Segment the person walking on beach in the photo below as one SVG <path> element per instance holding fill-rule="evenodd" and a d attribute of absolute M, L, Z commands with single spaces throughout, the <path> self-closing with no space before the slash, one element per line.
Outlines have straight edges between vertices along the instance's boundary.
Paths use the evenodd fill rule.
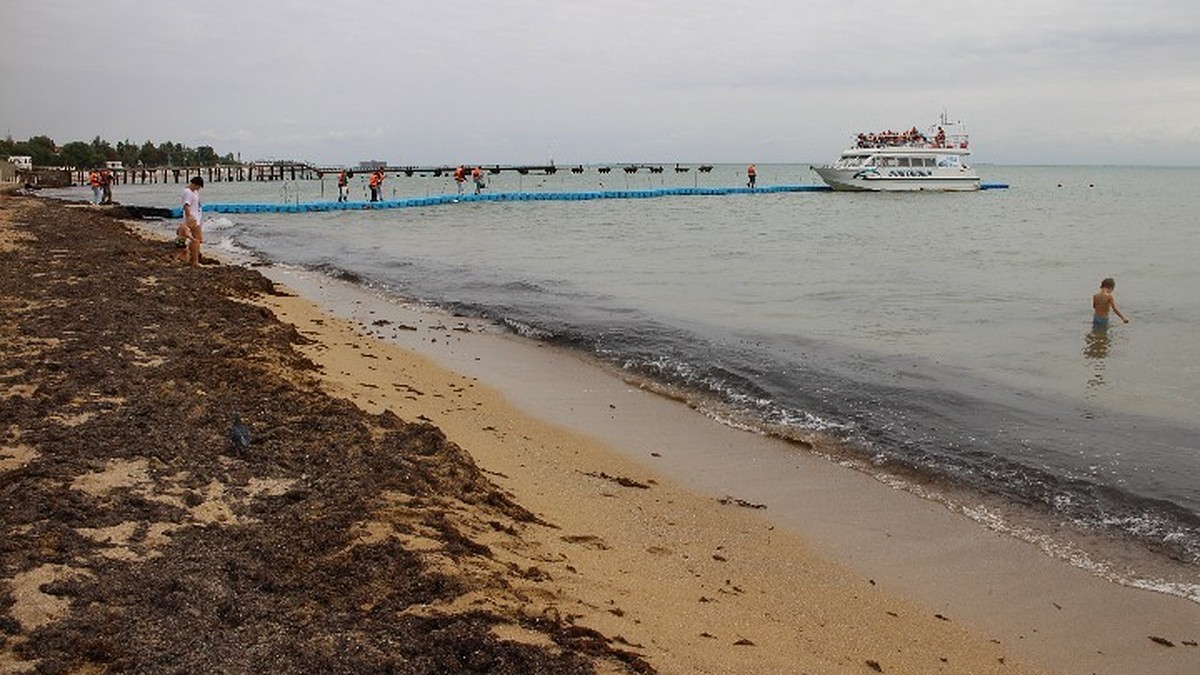
<path fill-rule="evenodd" d="M 100 175 L 98 171 L 93 170 L 89 172 L 88 182 L 93 194 L 92 204 L 100 204 L 101 200 L 101 186 Z"/>
<path fill-rule="evenodd" d="M 338 202 L 345 202 L 348 200 L 349 188 L 349 177 L 346 171 L 344 170 L 339 172 L 337 185 L 339 194 L 338 198 Z"/>
<path fill-rule="evenodd" d="M 112 186 L 115 180 L 113 173 L 106 169 L 100 173 L 100 184 L 102 192 L 101 204 L 112 205 Z"/>
<path fill-rule="evenodd" d="M 748 178 L 747 187 L 753 189 L 756 187 L 756 179 L 757 175 L 756 168 L 754 164 L 750 164 L 747 170 L 747 176 Z"/>
<path fill-rule="evenodd" d="M 185 221 L 180 223 L 176 231 L 176 238 L 173 244 L 177 250 L 176 256 L 181 262 L 186 263 L 189 261 L 192 237 L 190 229 Z"/>
<path fill-rule="evenodd" d="M 1093 331 L 1104 331 L 1108 328 L 1110 311 L 1114 313 L 1125 323 L 1129 323 L 1129 319 L 1125 316 L 1117 306 L 1113 292 L 1115 288 L 1115 281 L 1112 277 L 1103 279 L 1100 285 L 1100 289 L 1092 296 L 1093 308 Z"/>
<path fill-rule="evenodd" d="M 183 192 L 182 199 L 182 205 L 184 224 L 191 235 L 188 241 L 188 261 L 192 267 L 200 267 L 200 247 L 202 243 L 202 209 L 199 194 L 204 184 L 203 177 L 195 176 L 189 182 Z"/>

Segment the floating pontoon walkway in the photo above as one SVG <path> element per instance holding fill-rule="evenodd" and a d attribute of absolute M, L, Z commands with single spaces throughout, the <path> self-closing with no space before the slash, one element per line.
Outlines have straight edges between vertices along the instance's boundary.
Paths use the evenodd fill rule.
<path fill-rule="evenodd" d="M 446 194 L 372 202 L 358 201 L 337 202 L 331 201 L 284 204 L 237 203 L 233 204 L 203 204 L 203 212 L 232 214 L 251 213 L 293 213 L 358 210 L 409 208 L 476 202 L 539 201 L 573 201 L 607 199 L 638 199 L 674 196 L 717 196 L 739 194 L 767 194 L 801 192 L 831 192 L 830 188 L 823 185 L 778 185 L 752 188 L 736 187 L 673 187 L 652 189 L 562 192 L 504 192 L 460 195 Z M 982 184 L 981 189 L 1005 189 L 1007 184 Z M 182 208 L 176 208 L 171 211 L 174 218 L 182 217 Z"/>

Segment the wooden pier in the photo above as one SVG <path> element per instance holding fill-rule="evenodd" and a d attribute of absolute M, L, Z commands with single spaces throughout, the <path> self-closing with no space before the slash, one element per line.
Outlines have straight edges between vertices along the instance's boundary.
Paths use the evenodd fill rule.
<path fill-rule="evenodd" d="M 117 184 L 142 184 L 167 183 L 186 184 L 193 176 L 201 176 L 208 182 L 299 180 L 319 179 L 322 173 L 311 165 L 304 163 L 261 163 L 189 167 L 119 168 L 101 169 L 113 174 Z M 86 185 L 92 169 L 74 169 L 71 176 L 76 184 Z"/>
<path fill-rule="evenodd" d="M 114 175 L 117 184 L 146 184 L 163 183 L 186 184 L 193 176 L 201 176 L 207 183 L 224 182 L 295 180 L 319 180 L 327 176 L 336 176 L 344 170 L 349 175 L 372 173 L 378 168 L 320 166 L 299 162 L 255 162 L 247 164 L 192 167 L 114 168 L 105 169 Z M 510 171 L 522 175 L 553 175 L 562 170 L 581 175 L 590 169 L 604 175 L 616 170 L 629 174 L 647 171 L 654 174 L 667 172 L 668 167 L 660 164 L 626 164 L 561 167 L 551 163 L 542 165 L 461 164 L 469 176 L 471 169 L 478 167 L 490 176 Z M 380 167 L 386 174 L 410 177 L 434 177 L 453 176 L 458 165 L 401 165 Z M 86 186 L 91 169 L 74 169 L 71 173 L 73 183 Z M 669 169 L 678 173 L 690 171 L 693 167 L 677 164 Z M 714 169 L 712 165 L 702 164 L 694 167 L 699 173 L 707 173 Z"/>

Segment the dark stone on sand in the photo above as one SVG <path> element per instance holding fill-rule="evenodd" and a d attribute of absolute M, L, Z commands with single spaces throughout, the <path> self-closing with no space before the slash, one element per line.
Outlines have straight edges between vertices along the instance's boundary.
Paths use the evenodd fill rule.
<path fill-rule="evenodd" d="M 249 449 L 252 442 L 250 432 L 248 428 L 242 420 L 239 414 L 234 413 L 232 423 L 229 434 L 231 448 L 238 454 L 245 454 Z"/>

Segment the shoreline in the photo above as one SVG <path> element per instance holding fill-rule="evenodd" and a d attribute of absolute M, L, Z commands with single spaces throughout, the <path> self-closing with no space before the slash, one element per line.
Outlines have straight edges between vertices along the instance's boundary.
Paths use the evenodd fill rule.
<path fill-rule="evenodd" d="M 1200 665 L 1200 650 L 1176 652 L 1182 659 L 1159 670 L 1147 669 L 1149 660 L 1164 655 L 1149 637 L 1174 632 L 1181 643 L 1196 642 L 1193 626 L 1200 625 L 1200 604 L 1177 596 L 1121 585 L 1049 555 L 1035 545 L 989 529 L 959 512 L 779 439 L 732 428 L 692 410 L 683 402 L 644 391 L 564 350 L 515 336 L 482 320 L 466 319 L 392 300 L 359 286 L 305 271 L 268 268 L 262 271 L 353 326 L 367 340 L 392 342 L 455 372 L 495 387 L 526 416 L 584 433 L 634 465 L 709 498 L 766 506 L 756 514 L 770 524 L 794 534 L 824 557 L 903 597 L 915 600 L 1005 645 L 1018 645 L 1022 655 L 1059 673 L 1191 672 Z M 444 327 L 437 337 L 429 338 L 429 324 Z M 395 326 L 421 327 L 417 330 L 395 330 Z"/>
<path fill-rule="evenodd" d="M 641 391 L 559 350 L 499 334 L 482 322 L 415 311 L 329 279 L 269 268 L 262 270 L 300 295 L 268 294 L 253 300 L 305 338 L 295 349 L 320 366 L 322 389 L 376 416 L 392 412 L 408 422 L 430 422 L 471 456 L 488 480 L 550 527 L 518 526 L 516 540 L 493 546 L 532 607 L 543 601 L 640 655 L 661 672 L 949 672 L 1195 672 L 1200 651 L 1192 646 L 1200 605 L 1104 582 L 933 504 L 778 441 L 719 425 L 675 401 Z M 1169 649 L 1148 636 L 1173 640 Z"/>

